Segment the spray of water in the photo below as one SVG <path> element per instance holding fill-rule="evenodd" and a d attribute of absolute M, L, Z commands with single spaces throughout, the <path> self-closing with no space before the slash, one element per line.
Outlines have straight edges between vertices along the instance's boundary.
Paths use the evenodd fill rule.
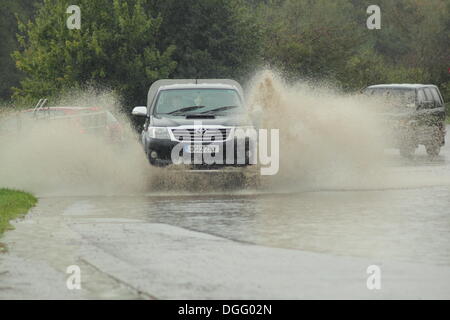
<path fill-rule="evenodd" d="M 239 172 L 204 174 L 187 173 L 184 167 L 176 166 L 161 168 L 150 166 L 139 140 L 139 135 L 132 127 L 128 116 L 120 112 L 121 107 L 116 96 L 110 92 L 102 92 L 91 90 L 69 93 L 53 104 L 57 106 L 82 107 L 96 107 L 109 112 L 120 122 L 123 134 L 123 141 L 113 141 L 98 132 L 80 132 L 80 126 L 76 126 L 70 119 L 78 120 L 78 115 L 68 117 L 67 121 L 58 117 L 46 117 L 46 111 L 41 111 L 36 119 L 31 117 L 31 112 L 26 113 L 10 110 L 0 115 L 0 127 L 11 126 L 16 128 L 8 133 L 4 130 L 0 131 L 0 186 L 30 191 L 40 196 L 67 196 L 126 195 L 153 193 L 219 192 L 226 189 L 247 188 L 246 170 Z M 15 122 L 18 116 L 22 119 L 19 131 Z"/>
<path fill-rule="evenodd" d="M 254 170 L 244 170 L 240 173 L 200 174 L 187 173 L 180 167 L 160 169 L 150 166 L 139 142 L 138 134 L 132 129 L 127 116 L 120 113 L 120 103 L 113 93 L 90 90 L 67 95 L 53 105 L 100 107 L 113 113 L 120 121 L 125 137 L 121 143 L 111 142 L 102 135 L 80 133 L 79 128 L 64 122 L 34 120 L 20 130 L 17 134 L 7 135 L 0 131 L 0 186 L 27 190 L 39 195 L 126 195 L 152 192 L 218 192 L 225 190 L 259 189 L 279 192 L 324 189 L 378 189 L 445 184 L 450 184 L 449 174 L 432 177 L 428 173 L 412 175 L 408 172 L 393 172 L 386 166 L 384 148 L 386 141 L 382 133 L 386 131 L 374 110 L 379 109 L 380 101 L 373 101 L 359 95 L 344 94 L 327 85 L 298 82 L 289 84 L 273 71 L 261 71 L 250 82 L 248 93 L 248 106 L 251 115 L 260 128 L 279 129 L 280 137 L 280 169 L 277 175 L 255 178 Z M 13 117 L 11 111 L 0 115 L 0 129 Z"/>
<path fill-rule="evenodd" d="M 358 188 L 380 179 L 383 173 L 383 139 L 380 135 L 381 125 L 374 113 L 374 103 L 355 95 L 345 95 L 327 86 L 300 82 L 288 84 L 278 75 L 271 71 L 264 71 L 257 74 L 252 82 L 249 94 L 249 106 L 260 127 L 280 129 L 280 170 L 278 175 L 266 179 L 271 187 L 304 188 Z"/>
<path fill-rule="evenodd" d="M 84 129 L 77 126 L 69 119 L 61 119 L 48 120 L 45 115 L 38 119 L 30 119 L 30 113 L 8 114 L 3 116 L 3 125 L 9 120 L 10 130 L 17 116 L 21 117 L 20 130 L 12 130 L 10 134 L 0 136 L 0 186 L 5 187 L 24 189 L 40 195 L 52 194 L 63 195 L 91 195 L 141 192 L 146 189 L 149 174 L 147 162 L 135 134 L 128 123 L 118 112 L 119 108 L 116 97 L 111 92 L 97 92 L 90 90 L 66 96 L 54 105 L 76 107 L 99 107 L 112 113 L 120 120 L 124 142 L 111 141 L 103 134 L 91 134 L 80 132 Z"/>

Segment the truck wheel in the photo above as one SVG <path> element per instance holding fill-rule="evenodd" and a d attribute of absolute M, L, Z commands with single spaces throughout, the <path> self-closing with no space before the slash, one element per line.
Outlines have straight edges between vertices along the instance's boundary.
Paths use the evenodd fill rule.
<path fill-rule="evenodd" d="M 435 144 L 430 144 L 425 146 L 427 154 L 434 157 L 439 155 L 441 147 L 439 145 Z"/>
<path fill-rule="evenodd" d="M 441 123 L 439 132 L 440 134 L 439 133 L 440 141 L 440 145 L 441 147 L 445 145 L 445 139 L 446 133 L 446 129 L 444 124 L 442 124 Z"/>
<path fill-rule="evenodd" d="M 413 146 L 403 146 L 401 147 L 400 148 L 400 155 L 405 158 L 409 159 L 413 158 L 415 151 L 416 148 Z"/>
<path fill-rule="evenodd" d="M 155 161 L 157 160 L 151 159 L 149 156 L 148 159 L 149 163 L 153 166 L 158 166 L 157 162 Z"/>

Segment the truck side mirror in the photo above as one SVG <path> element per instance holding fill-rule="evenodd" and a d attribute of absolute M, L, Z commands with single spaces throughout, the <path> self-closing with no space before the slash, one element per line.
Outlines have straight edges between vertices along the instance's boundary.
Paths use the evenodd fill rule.
<path fill-rule="evenodd" d="M 132 111 L 132 115 L 142 117 L 146 117 L 147 115 L 147 107 L 145 106 L 135 106 Z"/>

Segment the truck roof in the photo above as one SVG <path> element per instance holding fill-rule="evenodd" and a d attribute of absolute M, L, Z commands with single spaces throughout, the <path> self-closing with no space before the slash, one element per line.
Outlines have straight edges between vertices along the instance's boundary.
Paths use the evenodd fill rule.
<path fill-rule="evenodd" d="M 379 84 L 377 85 L 373 85 L 366 87 L 369 88 L 373 89 L 376 88 L 384 88 L 411 89 L 416 89 L 426 87 L 436 87 L 435 85 L 427 84 Z"/>
<path fill-rule="evenodd" d="M 180 89 L 193 88 L 218 88 L 229 89 L 233 89 L 237 90 L 237 88 L 236 87 L 229 84 L 215 83 L 199 83 L 197 84 L 176 84 L 160 86 L 159 89 L 160 90 Z"/>

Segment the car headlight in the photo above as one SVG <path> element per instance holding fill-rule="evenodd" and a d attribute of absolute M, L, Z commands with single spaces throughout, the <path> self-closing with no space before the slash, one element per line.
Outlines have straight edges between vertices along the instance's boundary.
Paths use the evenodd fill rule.
<path fill-rule="evenodd" d="M 150 138 L 161 139 L 170 139 L 170 136 L 167 128 L 165 127 L 150 127 L 148 128 L 149 136 Z"/>

